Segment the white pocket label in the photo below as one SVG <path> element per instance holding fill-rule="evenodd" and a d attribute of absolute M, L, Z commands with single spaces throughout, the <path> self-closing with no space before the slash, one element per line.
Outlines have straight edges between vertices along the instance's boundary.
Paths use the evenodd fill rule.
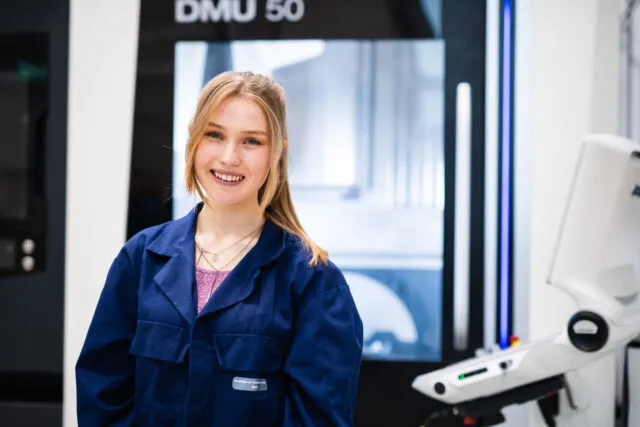
<path fill-rule="evenodd" d="M 255 392 L 262 391 L 267 391 L 267 380 L 265 379 L 248 378 L 240 377 L 234 377 L 232 382 L 232 386 L 234 390 Z"/>

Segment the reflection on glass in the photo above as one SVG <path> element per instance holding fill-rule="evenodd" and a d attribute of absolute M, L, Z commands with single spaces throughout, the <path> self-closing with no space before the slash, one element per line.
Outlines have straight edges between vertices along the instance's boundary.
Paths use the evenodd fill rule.
<path fill-rule="evenodd" d="M 188 123 L 203 84 L 214 75 L 225 70 L 249 70 L 270 75 L 282 85 L 287 93 L 292 195 L 300 220 L 312 238 L 328 250 L 333 261 L 343 269 L 363 319 L 365 330 L 365 356 L 398 360 L 439 360 L 441 351 L 443 214 L 444 198 L 444 44 L 441 40 L 383 41 L 350 41 L 301 40 L 297 41 L 248 41 L 225 43 L 181 42 L 176 47 L 174 153 L 174 217 L 184 215 L 197 202 L 185 195 L 182 175 Z"/>

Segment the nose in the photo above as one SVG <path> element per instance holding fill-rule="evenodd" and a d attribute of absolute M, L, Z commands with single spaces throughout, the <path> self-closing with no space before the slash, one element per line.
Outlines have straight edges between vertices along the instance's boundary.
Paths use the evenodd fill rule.
<path fill-rule="evenodd" d="M 238 145 L 234 140 L 230 139 L 226 143 L 223 150 L 221 154 L 221 158 L 220 160 L 222 164 L 232 166 L 236 166 L 240 164 L 240 158 L 238 150 Z"/>

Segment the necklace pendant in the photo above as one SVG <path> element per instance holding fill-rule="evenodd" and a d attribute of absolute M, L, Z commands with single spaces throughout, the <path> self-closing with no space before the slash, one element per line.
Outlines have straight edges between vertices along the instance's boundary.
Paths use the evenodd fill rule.
<path fill-rule="evenodd" d="M 217 262 L 218 260 L 218 254 L 212 254 L 211 258 L 212 262 Z"/>

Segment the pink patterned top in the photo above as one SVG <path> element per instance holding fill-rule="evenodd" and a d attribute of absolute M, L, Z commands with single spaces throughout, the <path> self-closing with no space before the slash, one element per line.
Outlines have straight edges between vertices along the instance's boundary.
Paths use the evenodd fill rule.
<path fill-rule="evenodd" d="M 210 295 L 214 294 L 216 290 L 225 279 L 229 275 L 230 271 L 218 271 L 203 269 L 205 268 L 196 267 L 196 279 L 198 303 L 197 308 L 198 314 L 202 310 L 210 297 Z"/>

